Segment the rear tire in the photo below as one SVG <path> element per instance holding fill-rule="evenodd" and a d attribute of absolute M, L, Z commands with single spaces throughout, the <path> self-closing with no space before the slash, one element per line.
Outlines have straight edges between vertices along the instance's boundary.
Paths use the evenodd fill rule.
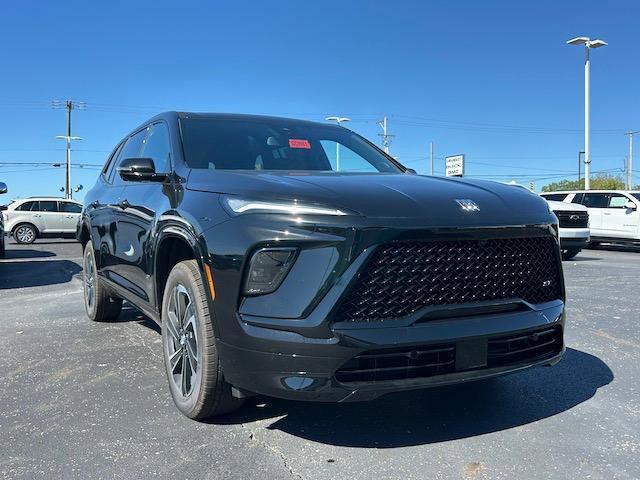
<path fill-rule="evenodd" d="M 119 315 L 122 308 L 122 299 L 111 297 L 97 272 L 97 267 L 94 250 L 91 241 L 88 241 L 84 248 L 83 273 L 83 287 L 85 308 L 87 315 L 92 321 L 101 322 L 115 320 Z"/>
<path fill-rule="evenodd" d="M 244 400 L 233 397 L 230 384 L 225 381 L 216 346 L 213 323 L 201 274 L 196 260 L 188 260 L 176 264 L 169 274 L 163 296 L 162 311 L 162 336 L 164 362 L 171 393 L 177 408 L 186 416 L 193 419 L 202 419 L 226 414 L 238 409 Z"/>
<path fill-rule="evenodd" d="M 37 236 L 37 230 L 34 225 L 28 224 L 19 224 L 14 228 L 13 232 L 13 236 L 16 242 L 22 244 L 31 244 L 36 240 Z"/>
<path fill-rule="evenodd" d="M 576 256 L 579 252 L 580 254 L 581 249 L 565 249 L 567 250 L 562 250 L 562 259 L 565 260 L 569 260 Z"/>

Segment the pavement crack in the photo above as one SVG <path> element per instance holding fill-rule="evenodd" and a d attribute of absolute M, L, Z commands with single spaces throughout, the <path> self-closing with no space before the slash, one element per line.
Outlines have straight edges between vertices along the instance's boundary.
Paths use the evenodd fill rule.
<path fill-rule="evenodd" d="M 242 422 L 240 425 L 249 432 L 249 439 L 264 449 L 269 451 L 273 453 L 278 456 L 281 460 L 285 468 L 289 473 L 293 477 L 302 480 L 304 480 L 302 476 L 298 473 L 294 471 L 293 467 L 290 465 L 288 460 L 282 451 L 276 447 L 271 445 L 263 440 L 257 438 L 255 431 Z"/>

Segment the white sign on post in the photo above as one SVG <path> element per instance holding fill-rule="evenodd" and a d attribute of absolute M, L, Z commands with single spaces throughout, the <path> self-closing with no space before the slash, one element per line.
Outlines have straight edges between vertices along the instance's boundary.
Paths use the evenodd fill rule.
<path fill-rule="evenodd" d="M 445 170 L 446 176 L 457 176 L 461 177 L 464 176 L 464 154 L 458 155 L 445 157 Z"/>

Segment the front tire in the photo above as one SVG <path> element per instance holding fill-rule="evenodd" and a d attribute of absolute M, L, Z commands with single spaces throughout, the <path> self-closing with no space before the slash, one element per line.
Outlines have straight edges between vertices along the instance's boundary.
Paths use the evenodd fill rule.
<path fill-rule="evenodd" d="M 37 230 L 33 225 L 29 224 L 20 224 L 15 228 L 13 232 L 13 236 L 16 242 L 22 244 L 31 244 L 36 240 L 37 236 Z"/>
<path fill-rule="evenodd" d="M 569 260 L 573 258 L 579 253 L 580 253 L 581 249 L 565 249 L 567 250 L 562 250 L 562 259 L 565 260 Z"/>
<path fill-rule="evenodd" d="M 177 408 L 186 416 L 193 419 L 202 419 L 229 413 L 239 408 L 243 401 L 232 396 L 230 384 L 225 381 L 218 356 L 213 328 L 213 319 L 210 312 L 201 274 L 195 259 L 178 263 L 170 272 L 164 291 L 162 309 L 162 333 L 164 362 L 171 393 Z"/>
<path fill-rule="evenodd" d="M 111 297 L 97 273 L 97 267 L 94 250 L 91 241 L 88 241 L 84 248 L 83 267 L 83 287 L 85 308 L 87 315 L 92 321 L 101 322 L 109 321 L 117 319 L 122 309 L 122 299 Z"/>

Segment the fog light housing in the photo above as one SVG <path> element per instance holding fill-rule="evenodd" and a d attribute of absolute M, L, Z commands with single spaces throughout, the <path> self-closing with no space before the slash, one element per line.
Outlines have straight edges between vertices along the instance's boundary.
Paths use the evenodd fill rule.
<path fill-rule="evenodd" d="M 255 252 L 250 261 L 245 282 L 244 291 L 244 295 L 261 295 L 274 292 L 280 285 L 294 263 L 297 252 L 297 248 L 264 248 Z"/>

